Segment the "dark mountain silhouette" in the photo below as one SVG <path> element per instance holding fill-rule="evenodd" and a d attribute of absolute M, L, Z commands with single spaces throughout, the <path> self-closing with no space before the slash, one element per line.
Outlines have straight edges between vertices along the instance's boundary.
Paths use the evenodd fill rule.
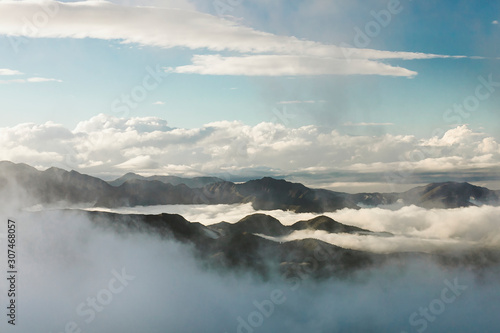
<path fill-rule="evenodd" d="M 314 239 L 306 239 L 287 242 L 280 242 L 269 240 L 257 235 L 278 236 L 294 232 L 293 228 L 284 226 L 277 220 L 270 216 L 259 214 L 250 215 L 234 224 L 220 223 L 206 227 L 198 223 L 191 223 L 179 215 L 173 214 L 147 215 L 131 214 L 119 214 L 93 211 L 89 212 L 79 211 L 88 216 L 93 223 L 100 228 L 111 229 L 119 233 L 143 232 L 154 234 L 167 239 L 174 239 L 192 245 L 197 257 L 203 260 L 206 265 L 217 268 L 252 270 L 265 277 L 273 272 L 280 273 L 287 278 L 293 278 L 305 269 L 311 270 L 311 265 L 315 266 L 311 272 L 311 277 L 328 277 L 348 274 L 356 270 L 380 263 L 391 256 L 377 255 L 365 252 L 346 249 L 339 247 Z"/>
<path fill-rule="evenodd" d="M 359 205 L 375 206 L 394 203 L 400 201 L 405 205 L 416 205 L 428 208 L 452 208 L 486 204 L 499 205 L 500 191 L 495 191 L 465 183 L 448 182 L 431 184 L 400 193 L 370 193 L 350 194 L 320 189 L 312 189 L 300 184 L 267 177 L 238 184 L 222 181 L 210 183 L 200 188 L 192 188 L 183 183 L 176 185 L 158 180 L 137 179 L 129 174 L 123 177 L 124 182 L 118 186 L 113 186 L 98 178 L 71 171 L 54 168 L 40 171 L 25 164 L 16 164 L 9 162 L 0 162 L 0 189 L 2 197 L 9 197 L 18 191 L 25 205 L 44 204 L 56 204 L 60 202 L 67 204 L 92 204 L 96 206 L 112 208 L 125 206 L 179 204 L 226 204 L 249 203 L 257 210 L 290 210 L 296 212 L 305 212 L 322 213 L 345 208 L 360 209 Z M 195 183 L 201 181 L 210 181 L 197 179 Z M 208 178 L 215 181 L 219 178 Z"/>
<path fill-rule="evenodd" d="M 67 171 L 53 167 L 44 171 L 40 171 L 32 167 L 25 164 L 16 164 L 4 161 L 0 163 L 0 191 L 4 188 L 8 188 L 10 192 L 6 194 L 7 196 L 13 192 L 18 191 L 24 192 L 23 200 L 26 200 L 25 205 L 58 203 L 62 201 L 70 203 L 93 203 L 99 197 L 106 197 L 114 195 L 114 189 L 106 182 L 100 179 L 79 173 L 75 171 Z"/>
<path fill-rule="evenodd" d="M 453 208 L 473 206 L 479 204 L 492 204 L 496 205 L 499 203 L 500 191 L 492 191 L 486 188 L 472 185 L 468 183 L 445 182 L 443 183 L 435 183 L 425 186 L 417 187 L 401 194 L 400 197 L 406 203 L 410 203 L 427 208 Z"/>
<path fill-rule="evenodd" d="M 360 228 L 352 226 L 345 225 L 325 216 L 319 216 L 307 221 L 301 221 L 297 222 L 291 226 L 292 229 L 297 230 L 321 230 L 326 231 L 330 233 L 368 233 L 371 231 Z"/>
<path fill-rule="evenodd" d="M 174 176 L 156 176 L 145 177 L 138 175 L 134 173 L 128 173 L 123 176 L 112 181 L 107 182 L 113 186 L 119 186 L 123 184 L 128 181 L 135 180 L 158 181 L 167 184 L 175 185 L 179 185 L 183 184 L 190 188 L 200 188 L 210 184 L 224 182 L 224 180 L 216 177 L 203 177 L 185 178 Z"/>
<path fill-rule="evenodd" d="M 281 224 L 281 222 L 273 217 L 263 214 L 254 214 L 245 217 L 235 224 L 231 224 L 224 222 L 215 225 L 211 225 L 210 228 L 217 231 L 222 235 L 226 235 L 230 233 L 257 233 L 275 237 L 282 236 L 290 234 L 293 230 Z"/>
<path fill-rule="evenodd" d="M 346 277 L 360 269 L 380 266 L 391 261 L 403 265 L 411 259 L 430 259 L 438 264 L 448 267 L 466 266 L 472 269 L 483 269 L 500 263 L 500 252 L 495 250 L 475 248 L 467 252 L 437 253 L 426 254 L 417 252 L 406 253 L 379 254 L 342 248 L 313 238 L 288 241 L 280 241 L 267 239 L 259 235 L 274 236 L 286 235 L 297 227 L 328 231 L 332 229 L 336 232 L 354 232 L 375 234 L 370 231 L 348 226 L 324 217 L 299 222 L 290 227 L 283 226 L 280 221 L 263 214 L 250 215 L 233 224 L 223 222 L 208 226 L 187 221 L 184 217 L 176 214 L 143 215 L 135 214 L 121 214 L 102 212 L 76 211 L 86 215 L 98 228 L 109 229 L 120 234 L 145 233 L 156 235 L 161 238 L 175 240 L 190 245 L 195 255 L 207 268 L 248 271 L 253 271 L 265 278 L 277 273 L 286 279 L 303 279 L 305 275 L 310 278 Z M 75 211 L 67 210 L 62 212 L 74 215 Z"/>
<path fill-rule="evenodd" d="M 336 221 L 326 216 L 319 216 L 310 220 L 297 222 L 290 226 L 284 226 L 280 221 L 273 217 L 265 214 L 253 214 L 245 217 L 239 221 L 233 224 L 226 222 L 222 222 L 208 226 L 222 235 L 226 235 L 230 233 L 249 233 L 260 234 L 274 237 L 287 236 L 295 231 L 306 230 L 319 230 L 326 231 L 330 233 L 347 233 L 368 234 L 374 232 L 353 226 L 346 225 Z"/>

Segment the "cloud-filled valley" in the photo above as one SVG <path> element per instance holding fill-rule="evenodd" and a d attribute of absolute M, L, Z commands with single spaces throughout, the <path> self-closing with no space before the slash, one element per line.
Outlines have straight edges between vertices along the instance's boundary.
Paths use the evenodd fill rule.
<path fill-rule="evenodd" d="M 456 325 L 458 333 L 474 330 L 489 331 L 499 329 L 492 317 L 497 310 L 500 237 L 498 225 L 499 207 L 485 205 L 446 209 L 429 209 L 412 205 L 402 206 L 398 203 L 373 208 L 345 209 L 322 213 L 296 213 L 285 210 L 255 210 L 251 203 L 227 205 L 173 205 L 106 208 L 63 202 L 46 206 L 42 203 L 22 210 L 12 200 L 26 200 L 32 193 L 15 194 L 23 188 L 19 184 L 1 191 L 6 201 L 0 205 L 1 215 L 17 222 L 19 265 L 18 330 L 27 331 L 66 332 L 146 331 L 273 332 L 285 330 L 293 332 L 352 331 L 439 332 Z M 326 223 L 341 223 L 350 232 L 327 232 L 321 229 L 283 230 L 297 225 L 298 221 L 312 221 L 322 215 L 335 219 Z M 3 162 L 5 170 L 21 168 L 29 175 L 30 167 Z M 273 186 L 298 186 L 290 183 L 273 180 Z M 11 328 L 2 323 L 2 331 L 11 332 Z M 6 293 L 6 285 L 0 285 L 0 293 Z M 55 174 L 78 175 L 55 170 Z M 23 320 L 24 315 L 36 320 Z M 29 176 L 33 183 L 37 177 Z"/>
<path fill-rule="evenodd" d="M 367 208 L 359 210 L 347 209 L 320 214 L 308 213 L 297 213 L 279 210 L 269 211 L 259 211 L 252 208 L 251 204 L 237 205 L 177 205 L 138 207 L 125 207 L 116 209 L 94 208 L 88 208 L 92 210 L 115 212 L 123 214 L 158 214 L 163 213 L 180 214 L 190 221 L 194 221 L 209 225 L 224 221 L 235 224 L 245 216 L 257 213 L 269 215 L 277 219 L 284 225 L 291 225 L 297 221 L 308 220 L 321 215 L 327 216 L 342 223 L 381 233 L 386 232 L 395 236 L 379 235 L 332 234 L 321 231 L 298 231 L 293 234 L 273 239 L 280 241 L 288 241 L 294 239 L 315 238 L 345 248 L 381 253 L 402 252 L 430 252 L 451 250 L 452 251 L 468 250 L 483 246 L 494 248 L 500 248 L 500 221 L 498 217 L 500 213 L 500 207 L 487 206 L 450 209 L 429 209 L 413 206 L 408 206 L 395 210 L 379 208 Z"/>
<path fill-rule="evenodd" d="M 0 333 L 172 333 L 201 332 L 213 333 L 500 332 L 500 112 L 500 29 L 500 1 L 366 0 L 341 1 L 317 0 L 0 0 L 0 209 Z"/>

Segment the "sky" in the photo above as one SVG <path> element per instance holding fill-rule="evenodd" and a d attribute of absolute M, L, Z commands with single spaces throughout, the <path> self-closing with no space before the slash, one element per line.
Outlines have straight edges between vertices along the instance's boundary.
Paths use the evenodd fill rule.
<path fill-rule="evenodd" d="M 41 169 L 56 166 L 110 179 L 131 171 L 142 174 L 215 175 L 234 182 L 262 176 L 282 177 L 314 186 L 345 190 L 357 188 L 387 191 L 434 181 L 452 180 L 473 182 L 498 189 L 500 177 L 500 67 L 500 5 L 499 1 L 323 0 L 296 1 L 232 0 L 166 0 L 62 1 L 0 0 L 0 159 L 26 163 Z"/>

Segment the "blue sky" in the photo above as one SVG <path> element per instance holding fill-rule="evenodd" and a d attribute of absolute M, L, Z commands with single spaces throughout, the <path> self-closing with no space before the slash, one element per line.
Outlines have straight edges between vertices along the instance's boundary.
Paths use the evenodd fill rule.
<path fill-rule="evenodd" d="M 22 123 L 42 124 L 51 121 L 71 131 L 80 123 L 102 114 L 112 117 L 138 118 L 157 117 L 167 121 L 169 128 L 196 129 L 216 121 L 238 121 L 247 126 L 255 126 L 263 122 L 279 123 L 289 129 L 312 126 L 353 136 L 411 135 L 423 140 L 465 124 L 473 132 L 499 139 L 500 87 L 495 86 L 500 80 L 499 60 L 500 56 L 500 3 L 496 1 L 374 1 L 263 1 L 188 1 L 178 0 L 106 1 L 66 1 L 74 4 L 43 2 L 48 9 L 43 9 L 40 3 L 27 1 L 0 1 L 0 67 L 6 75 L 0 75 L 0 121 L 3 127 L 10 128 Z M 494 89 L 469 112 L 458 113 L 452 106 L 477 101 L 471 98 L 483 80 L 494 82 Z M 123 96 L 144 91 L 144 78 L 161 67 L 161 81 L 131 106 L 124 107 Z M 35 17 L 48 18 L 48 22 L 36 23 Z M 385 21 L 377 22 L 375 12 Z M 37 30 L 29 33 L 29 23 Z M 226 5 L 218 8 L 213 3 Z"/>

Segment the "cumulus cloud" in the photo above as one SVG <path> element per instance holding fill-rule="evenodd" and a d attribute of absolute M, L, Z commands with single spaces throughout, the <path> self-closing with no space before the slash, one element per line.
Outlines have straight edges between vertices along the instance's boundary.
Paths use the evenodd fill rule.
<path fill-rule="evenodd" d="M 276 123 L 262 123 L 252 126 L 237 122 L 221 121 L 190 129 L 169 127 L 166 121 L 153 117 L 134 118 L 126 119 L 101 114 L 88 120 L 79 122 L 73 131 L 53 122 L 42 124 L 24 124 L 0 129 L 0 150 L 4 159 L 31 164 L 44 169 L 53 165 L 99 176 L 104 175 L 120 176 L 127 171 L 137 172 L 144 175 L 169 174 L 189 176 L 202 175 L 218 175 L 230 179 L 250 177 L 288 175 L 302 181 L 315 178 L 331 178 L 334 173 L 339 177 L 343 174 L 358 175 L 369 174 L 378 175 L 364 180 L 369 182 L 380 181 L 380 174 L 397 171 L 404 171 L 404 177 L 414 174 L 453 172 L 465 175 L 469 172 L 474 172 L 476 176 L 482 172 L 484 176 L 493 176 L 497 173 L 500 156 L 499 144 L 495 138 L 462 126 L 449 130 L 441 137 L 419 139 L 411 135 L 348 136 L 337 131 L 311 125 L 291 129 Z"/>
<path fill-rule="evenodd" d="M 178 1 L 158 7 L 158 1 L 144 1 L 139 3 L 127 1 L 120 1 L 116 3 L 105 1 L 82 1 L 66 3 L 53 1 L 40 2 L 29 0 L 25 1 L 0 1 L 0 33 L 9 37 L 12 42 L 16 42 L 15 38 L 92 38 L 108 40 L 119 40 L 123 42 L 167 48 L 182 47 L 193 49 L 206 49 L 218 52 L 229 51 L 247 54 L 240 57 L 228 57 L 216 55 L 198 55 L 193 57 L 193 64 L 172 69 L 179 73 L 192 73 L 218 75 L 308 75 L 341 74 L 346 75 L 357 74 L 368 75 L 415 76 L 416 72 L 382 63 L 377 60 L 386 59 L 419 59 L 448 58 L 452 56 L 409 52 L 398 52 L 342 47 L 304 40 L 291 36 L 280 36 L 260 31 L 211 15 L 195 11 L 190 5 L 180 5 Z"/>

